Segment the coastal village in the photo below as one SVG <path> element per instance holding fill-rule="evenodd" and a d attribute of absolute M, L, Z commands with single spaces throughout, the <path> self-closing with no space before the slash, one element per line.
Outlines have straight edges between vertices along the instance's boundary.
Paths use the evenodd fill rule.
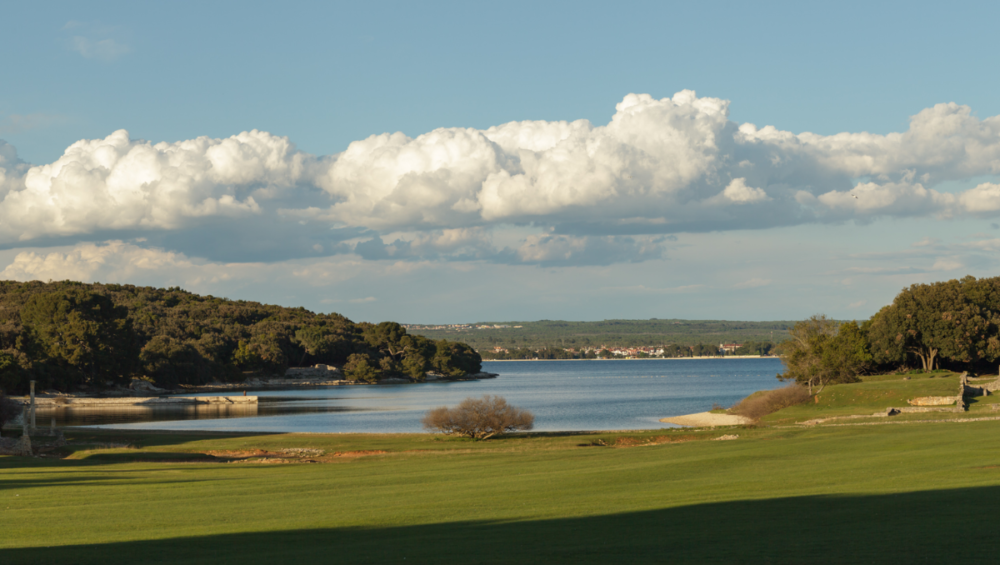
<path fill-rule="evenodd" d="M 677 357 L 673 355 L 662 346 L 630 347 L 622 347 L 601 345 L 597 347 L 569 348 L 560 348 L 565 352 L 574 355 L 599 357 L 605 351 L 611 356 L 616 358 L 633 359 L 660 357 Z M 732 343 L 719 343 L 715 356 L 735 356 L 737 351 L 744 344 Z M 491 350 L 495 354 L 509 354 L 511 350 L 500 346 L 496 346 Z M 681 357 L 690 356 L 704 357 L 705 355 L 695 355 L 695 346 L 685 346 L 692 355 L 681 355 Z"/>
<path fill-rule="evenodd" d="M 507 329 L 520 329 L 524 326 L 518 325 L 494 324 L 493 325 L 485 324 L 451 324 L 433 325 L 411 324 L 401 324 L 402 327 L 408 331 L 415 330 L 449 330 L 453 331 L 472 330 Z"/>
<path fill-rule="evenodd" d="M 512 351 L 518 354 L 518 359 L 543 359 L 550 358 L 553 351 L 566 353 L 566 358 L 611 358 L 634 359 L 665 357 L 696 357 L 745 356 L 759 356 L 757 351 L 739 351 L 745 343 L 724 342 L 715 347 L 706 344 L 692 345 L 658 345 L 628 346 L 603 344 L 575 347 L 532 347 L 528 349 L 539 353 L 539 357 L 525 357 L 525 350 L 497 345 L 475 348 L 486 359 L 494 359 L 510 355 Z M 454 332 L 505 329 L 523 329 L 522 325 L 504 324 L 400 324 L 407 332 L 418 333 L 424 331 L 445 331 Z M 543 354 L 543 350 L 549 354 Z"/>

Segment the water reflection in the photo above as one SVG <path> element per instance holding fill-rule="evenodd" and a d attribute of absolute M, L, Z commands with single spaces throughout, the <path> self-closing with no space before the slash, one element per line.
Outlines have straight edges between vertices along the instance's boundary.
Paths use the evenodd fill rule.
<path fill-rule="evenodd" d="M 38 408 L 36 413 L 38 424 L 48 426 L 54 417 L 57 426 L 117 425 L 180 420 L 203 420 L 316 413 L 369 411 L 373 409 L 342 406 L 332 406 L 312 401 L 268 402 L 256 404 L 228 405 L 215 404 L 211 405 L 150 406 L 95 407 Z"/>
<path fill-rule="evenodd" d="M 62 415 L 67 423 L 155 429 L 281 432 L 372 432 L 377 433 L 422 432 L 421 419 L 428 409 L 443 405 L 454 406 L 466 397 L 493 394 L 504 396 L 510 403 L 534 412 L 536 431 L 572 431 L 674 427 L 660 422 L 659 418 L 709 410 L 716 404 L 728 407 L 754 391 L 781 387 L 774 375 L 784 369 L 778 359 L 658 360 L 486 362 L 483 370 L 501 374 L 498 379 L 413 385 L 343 386 L 291 391 L 255 391 L 260 401 L 252 413 L 240 412 L 240 407 L 223 405 L 130 409 L 126 414 L 96 410 L 87 414 L 68 410 Z"/>

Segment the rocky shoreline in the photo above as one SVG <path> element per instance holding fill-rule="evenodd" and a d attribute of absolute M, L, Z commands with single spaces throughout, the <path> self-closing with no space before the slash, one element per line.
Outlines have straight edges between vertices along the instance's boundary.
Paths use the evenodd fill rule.
<path fill-rule="evenodd" d="M 94 392 L 63 393 L 56 391 L 46 391 L 36 394 L 36 405 L 49 407 L 68 406 L 75 399 L 141 399 L 158 398 L 170 395 L 194 395 L 204 393 L 233 392 L 243 394 L 256 391 L 293 390 L 340 386 L 370 386 L 465 381 L 488 379 L 499 377 L 497 373 L 480 372 L 459 377 L 450 377 L 430 371 L 422 382 L 407 378 L 387 378 L 374 383 L 359 382 L 346 379 L 338 368 L 327 365 L 317 365 L 313 367 L 289 368 L 284 376 L 252 377 L 240 383 L 214 383 L 196 386 L 183 386 L 173 389 L 160 388 L 143 379 L 134 379 L 128 387 L 117 387 Z M 9 397 L 27 404 L 30 397 L 13 397 Z"/>

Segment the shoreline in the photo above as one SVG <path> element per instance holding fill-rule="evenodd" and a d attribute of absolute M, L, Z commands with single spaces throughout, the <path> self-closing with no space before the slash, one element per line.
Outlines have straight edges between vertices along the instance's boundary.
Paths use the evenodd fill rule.
<path fill-rule="evenodd" d="M 730 359 L 781 359 L 777 356 L 766 356 L 754 355 L 742 356 L 731 355 L 727 356 L 710 356 L 688 357 L 671 357 L 665 358 L 661 357 L 641 358 L 631 358 L 619 357 L 608 359 L 483 359 L 483 362 L 506 362 L 529 361 L 631 361 L 651 361 L 674 360 L 707 360 Z"/>
<path fill-rule="evenodd" d="M 82 407 L 86 404 L 93 406 L 99 405 L 174 404 L 243 404 L 248 403 L 246 392 L 291 391 L 353 386 L 397 386 L 485 380 L 497 378 L 500 374 L 483 371 L 459 377 L 448 377 L 429 374 L 425 381 L 396 378 L 385 379 L 373 383 L 338 379 L 295 378 L 277 377 L 263 378 L 255 377 L 241 383 L 221 383 L 181 387 L 174 389 L 161 389 L 154 387 L 136 389 L 126 388 L 117 388 L 94 392 L 59 393 L 55 394 L 45 391 L 35 393 L 36 406 L 57 407 L 68 407 L 72 404 Z M 28 406 L 30 395 L 7 397 Z M 244 393 L 240 394 L 201 397 L 197 395 L 224 393 L 226 392 Z M 226 400 L 213 400 L 209 399 L 230 399 Z"/>

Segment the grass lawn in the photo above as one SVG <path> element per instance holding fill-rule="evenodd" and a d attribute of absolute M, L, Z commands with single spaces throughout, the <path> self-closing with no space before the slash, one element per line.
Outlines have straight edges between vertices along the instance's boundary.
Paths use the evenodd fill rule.
<path fill-rule="evenodd" d="M 1000 496 L 1000 421 L 879 426 L 654 431 L 630 434 L 537 434 L 476 442 L 420 434 L 380 435 L 211 435 L 135 432 L 69 432 L 70 445 L 56 458 L 0 457 L 0 564 L 29 563 L 687 563 L 883 563 L 996 562 Z M 723 434 L 739 434 L 737 441 L 708 441 Z"/>
<path fill-rule="evenodd" d="M 860 414 L 870 414 L 884 410 L 889 407 L 906 407 L 909 399 L 926 396 L 954 396 L 958 393 L 959 375 L 945 370 L 932 373 L 905 375 L 899 374 L 862 377 L 862 382 L 826 386 L 818 395 L 818 402 L 810 402 L 781 410 L 763 418 L 763 422 L 769 424 L 788 424 L 818 418 Z M 988 402 L 997 397 L 984 397 L 979 400 Z M 907 419 L 908 414 L 899 419 Z M 932 416 L 939 419 L 943 416 Z"/>

